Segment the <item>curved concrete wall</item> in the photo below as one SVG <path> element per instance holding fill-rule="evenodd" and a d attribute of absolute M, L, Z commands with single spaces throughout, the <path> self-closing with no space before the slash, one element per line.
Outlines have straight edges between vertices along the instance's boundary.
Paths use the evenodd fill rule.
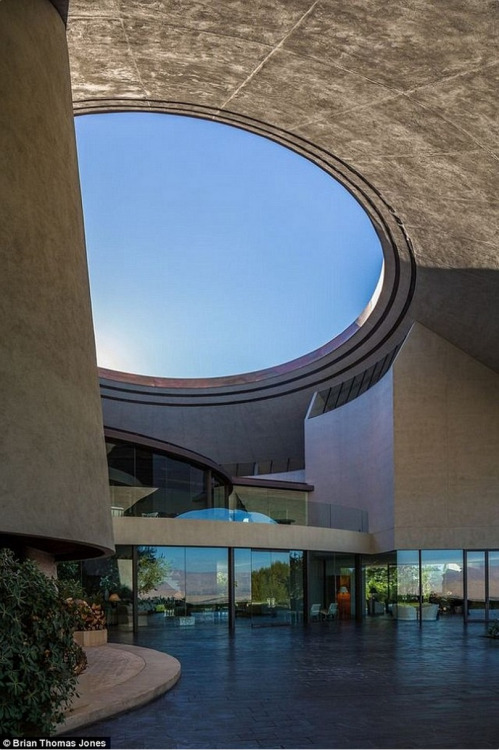
<path fill-rule="evenodd" d="M 69 72 L 64 22 L 49 0 L 6 0 L 0 3 L 0 79 L 2 83 L 0 143 L 0 202 L 2 209 L 0 228 L 1 271 L 0 276 L 0 364 L 2 440 L 0 446 L 0 543 L 25 545 L 48 551 L 60 559 L 98 554 L 113 547 L 108 493 L 107 470 L 98 389 L 74 133 Z"/>

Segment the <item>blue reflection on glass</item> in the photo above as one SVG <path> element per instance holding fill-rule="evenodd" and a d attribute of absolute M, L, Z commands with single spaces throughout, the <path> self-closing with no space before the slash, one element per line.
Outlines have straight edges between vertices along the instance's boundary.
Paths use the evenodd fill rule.
<path fill-rule="evenodd" d="M 257 512 L 250 512 L 237 509 L 233 510 L 224 508 L 207 508 L 205 509 L 196 510 L 186 512 L 177 516 L 178 519 L 207 520 L 244 522 L 248 523 L 265 523 L 276 524 L 277 522 L 264 514 Z"/>

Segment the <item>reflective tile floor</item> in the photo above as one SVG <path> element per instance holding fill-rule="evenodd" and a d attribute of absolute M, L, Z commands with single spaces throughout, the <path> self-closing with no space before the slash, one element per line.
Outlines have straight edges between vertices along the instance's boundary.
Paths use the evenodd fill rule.
<path fill-rule="evenodd" d="M 373 618 L 360 625 L 350 621 L 315 623 L 306 627 L 241 628 L 231 637 L 223 626 L 202 625 L 191 628 L 143 628 L 135 638 L 131 633 L 113 634 L 110 639 L 167 652 L 181 661 L 182 679 L 169 693 L 144 707 L 74 732 L 74 736 L 110 736 L 113 748 L 440 748 L 499 748 L 499 642 L 484 637 L 485 624 L 464 625 L 460 619 L 449 618 L 427 623 L 399 622 L 382 618 Z"/>

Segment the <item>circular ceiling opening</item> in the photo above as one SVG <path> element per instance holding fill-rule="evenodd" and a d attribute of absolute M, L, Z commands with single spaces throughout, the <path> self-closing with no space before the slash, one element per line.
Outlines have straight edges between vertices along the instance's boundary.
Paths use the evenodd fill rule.
<path fill-rule="evenodd" d="M 76 127 L 98 365 L 108 369 L 167 378 L 209 378 L 261 370 L 293 360 L 326 344 L 356 320 L 374 295 L 383 266 L 383 251 L 370 219 L 355 198 L 337 181 L 307 159 L 269 139 L 229 125 L 193 117 L 146 113 L 113 113 L 76 117 Z"/>

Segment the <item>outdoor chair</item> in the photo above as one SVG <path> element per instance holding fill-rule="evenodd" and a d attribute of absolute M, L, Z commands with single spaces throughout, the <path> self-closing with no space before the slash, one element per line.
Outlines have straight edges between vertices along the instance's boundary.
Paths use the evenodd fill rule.
<path fill-rule="evenodd" d="M 335 619 L 338 613 L 338 604 L 334 602 L 329 604 L 329 606 L 327 610 L 322 610 L 322 613 L 324 617 L 324 619 L 329 620 Z"/>
<path fill-rule="evenodd" d="M 310 610 L 310 620 L 313 621 L 317 621 L 320 619 L 321 615 L 321 606 L 323 606 L 319 603 L 320 604 L 312 604 Z"/>

